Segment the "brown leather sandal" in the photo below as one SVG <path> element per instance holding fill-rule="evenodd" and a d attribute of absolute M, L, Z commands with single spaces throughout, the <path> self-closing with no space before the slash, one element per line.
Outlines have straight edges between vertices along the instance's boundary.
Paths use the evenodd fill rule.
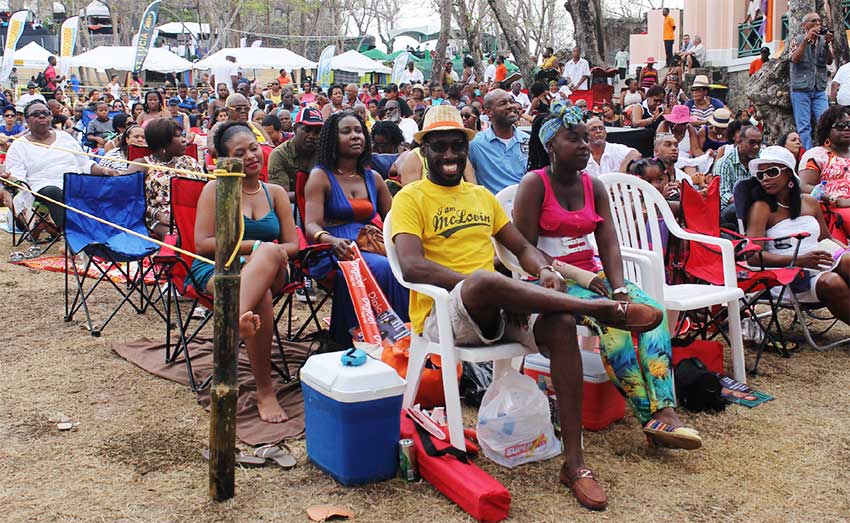
<path fill-rule="evenodd" d="M 566 469 L 566 463 L 561 467 L 559 479 L 562 483 L 570 488 L 578 502 L 583 506 L 591 510 L 600 511 L 605 510 L 608 505 L 608 501 L 607 496 L 591 470 L 587 467 L 582 467 L 576 470 L 573 477 L 568 475 Z"/>

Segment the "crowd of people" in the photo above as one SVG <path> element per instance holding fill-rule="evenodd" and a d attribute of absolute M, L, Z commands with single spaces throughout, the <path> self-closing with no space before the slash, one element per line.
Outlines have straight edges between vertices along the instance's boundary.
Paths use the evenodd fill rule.
<path fill-rule="evenodd" d="M 763 262 L 776 267 L 794 263 L 807 271 L 795 290 L 824 303 L 838 319 L 850 325 L 850 254 L 834 260 L 820 248 L 819 240 L 831 239 L 845 248 L 850 220 L 850 110 L 835 104 L 816 116 L 815 147 L 807 144 L 804 128 L 767 146 L 759 123 L 746 111 L 736 113 L 711 94 L 708 79 L 699 74 L 685 93 L 684 68 L 698 65 L 701 54 L 689 46 L 676 55 L 670 49 L 663 79 L 649 62 L 638 78 L 629 78 L 622 93 L 596 107 L 570 97 L 590 85 L 589 66 L 575 47 L 553 84 L 505 82 L 504 58 L 494 58 L 494 71 L 478 81 L 470 60 L 460 76 L 449 67 L 429 83 L 410 61 L 400 85 L 335 84 L 324 90 L 306 78 L 298 89 L 284 70 L 277 81 L 264 85 L 248 80 L 234 67 L 220 69 L 191 87 L 185 84 L 150 89 L 134 81 L 125 89 L 113 78 L 107 88 L 65 93 L 59 86 L 46 101 L 33 84 L 17 103 L 8 92 L 0 138 L 6 155 L 2 177 L 27 183 L 36 194 L 62 200 L 62 176 L 67 171 L 112 175 L 137 169 L 127 163 L 129 147 L 145 148 L 146 223 L 152 237 L 162 237 L 170 231 L 170 178 L 203 173 L 209 158 L 235 157 L 243 160 L 242 210 L 245 220 L 239 330 L 252 362 L 261 419 L 271 423 L 287 420 L 271 385 L 272 299 L 289 280 L 288 263 L 299 251 L 298 227 L 310 243 L 330 244 L 335 260 L 350 259 L 368 229 L 379 227 L 390 211 L 400 267 L 407 282 L 434 284 L 450 291 L 452 329 L 458 344 L 485 344 L 514 339 L 549 356 L 566 452 L 559 478 L 585 507 L 599 510 L 608 505 L 604 490 L 583 457 L 581 442 L 582 371 L 576 336 L 577 321 L 600 334 L 600 351 L 607 373 L 628 403 L 650 442 L 680 449 L 699 449 L 703 438 L 678 418 L 672 383 L 671 340 L 663 308 L 625 277 L 602 173 L 626 171 L 651 183 L 677 213 L 683 183 L 702 191 L 719 183 L 722 221 L 735 217 L 734 185 L 746 182 L 753 204 L 745 211 L 747 235 L 777 238 L 799 229 L 811 234 L 795 256 L 785 246 L 766 241 Z M 435 312 L 428 297 L 405 289 L 394 277 L 385 254 L 367 241 L 361 253 L 393 307 L 418 335 L 437 336 Z M 198 254 L 211 258 L 215 254 L 214 181 L 200 195 L 195 237 Z M 348 345 L 357 320 L 342 277 L 336 279 L 331 330 L 338 342 Z M 646 129 L 654 136 L 651 156 L 609 140 L 608 129 L 621 126 Z M 520 281 L 498 272 L 491 236 L 512 252 L 535 282 Z M 800 68 L 812 59 L 815 77 L 829 45 L 820 35 L 792 50 Z M 196 260 L 190 283 L 201 291 L 213 293 L 213 266 Z M 506 214 L 494 195 L 518 184 L 513 216 Z M 3 191 L 4 201 L 25 212 L 28 206 L 22 192 Z M 335 269 L 333 261 L 324 257 L 311 270 L 317 279 Z M 48 204 L 55 228 L 61 232 L 63 210 Z M 559 68 L 550 48 L 544 52 L 544 68 Z M 304 197 L 304 215 L 293 219 L 296 197 Z M 104 155 L 96 162 L 82 155 L 83 148 Z M 187 154 L 187 145 L 195 145 L 201 154 Z M 820 201 L 808 193 L 821 187 Z M 824 213 L 848 219 L 827 220 Z"/>

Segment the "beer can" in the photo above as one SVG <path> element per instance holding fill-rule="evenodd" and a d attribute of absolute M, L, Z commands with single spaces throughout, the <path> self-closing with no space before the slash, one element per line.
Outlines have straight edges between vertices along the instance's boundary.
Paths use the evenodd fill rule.
<path fill-rule="evenodd" d="M 416 481 L 420 478 L 417 471 L 416 460 L 414 450 L 414 439 L 401 439 L 399 442 L 399 455 L 400 469 L 402 477 L 405 481 L 410 482 Z"/>

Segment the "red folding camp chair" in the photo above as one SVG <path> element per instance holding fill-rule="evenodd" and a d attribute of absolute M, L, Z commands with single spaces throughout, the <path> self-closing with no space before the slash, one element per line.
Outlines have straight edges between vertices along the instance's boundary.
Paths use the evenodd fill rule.
<path fill-rule="evenodd" d="M 147 147 L 141 147 L 132 145 L 128 145 L 128 151 L 127 156 L 129 161 L 134 161 L 147 156 L 151 154 L 151 150 Z"/>
<path fill-rule="evenodd" d="M 199 385 L 193 373 L 188 345 L 212 318 L 213 298 L 195 282 L 189 270 L 193 260 L 187 255 L 164 249 L 154 261 L 166 266 L 165 273 L 168 279 L 168 294 L 166 302 L 166 363 L 172 363 L 183 353 L 192 391 L 197 391 L 206 387 L 209 383 L 211 376 L 207 378 Z M 177 234 L 168 237 L 166 241 L 173 245 L 178 245 L 184 250 L 195 253 L 194 233 L 197 208 L 197 203 L 206 181 L 173 176 L 171 180 L 171 197 L 172 229 L 176 229 Z M 291 380 L 284 348 L 276 323 L 274 333 L 283 362 L 282 369 L 272 361 L 272 368 L 287 382 Z M 207 309 L 191 334 L 187 335 L 196 309 L 199 304 Z M 190 310 L 184 317 L 178 301 L 178 295 L 191 300 Z M 297 282 L 285 286 L 280 296 L 291 296 L 301 283 Z M 172 347 L 171 338 L 172 330 L 176 325 L 178 332 L 176 346 Z M 176 322 L 172 323 L 172 309 L 176 317 Z"/>
<path fill-rule="evenodd" d="M 788 354 L 778 315 L 780 302 L 789 285 L 803 273 L 802 269 L 794 267 L 782 268 L 765 268 L 761 258 L 758 266 L 744 263 L 755 255 L 760 256 L 762 249 L 755 241 L 797 240 L 797 248 L 805 233 L 784 238 L 750 238 L 720 226 L 720 209 L 719 178 L 715 178 L 703 195 L 687 182 L 682 184 L 681 205 L 684 228 L 692 232 L 718 237 L 722 234 L 731 236 L 736 254 L 736 268 L 739 288 L 744 291 L 743 309 L 759 327 L 764 335 L 759 345 L 756 360 L 750 372 L 755 375 L 765 345 L 772 341 L 784 355 Z M 690 241 L 681 252 L 683 272 L 690 278 L 720 286 L 724 281 L 721 252 L 712 246 Z M 727 312 L 722 310 L 702 324 L 699 333 L 705 339 L 710 325 L 718 325 Z M 770 308 L 769 320 L 765 325 L 755 309 L 756 303 L 766 303 Z M 778 297 L 773 295 L 772 289 L 779 287 Z M 771 334 L 774 329 L 777 335 Z"/>

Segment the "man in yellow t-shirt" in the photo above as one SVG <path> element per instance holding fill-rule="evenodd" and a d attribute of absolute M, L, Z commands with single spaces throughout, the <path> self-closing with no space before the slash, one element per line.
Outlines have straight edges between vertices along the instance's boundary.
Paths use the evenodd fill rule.
<path fill-rule="evenodd" d="M 673 51 L 673 46 L 675 39 L 675 31 L 676 27 L 674 18 L 669 14 L 670 12 L 669 8 L 663 8 L 662 13 L 664 18 L 663 25 L 663 37 L 666 55 L 666 66 L 670 67 L 672 63 Z"/>
<path fill-rule="evenodd" d="M 395 196 L 389 223 L 401 270 L 407 282 L 435 285 L 449 291 L 449 316 L 455 343 L 459 345 L 478 345 L 515 340 L 532 349 L 538 348 L 550 357 L 552 377 L 559 403 L 566 458 L 559 477 L 585 507 L 600 511 L 607 506 L 607 496 L 585 463 L 581 447 L 581 404 L 582 374 L 573 313 L 609 318 L 633 330 L 641 319 L 657 318 L 649 323 L 661 322 L 660 312 L 605 299 L 591 300 L 575 299 L 564 293 L 564 279 L 552 266 L 553 259 L 530 244 L 512 223 L 495 197 L 486 188 L 465 182 L 462 177 L 474 131 L 464 129 L 459 112 L 450 105 L 434 106 L 426 113 L 423 129 L 414 136 L 429 167 L 427 177 L 406 186 Z M 411 290 L 410 316 L 415 332 L 433 340 L 439 337 L 432 299 Z M 506 277 L 494 271 L 493 237 L 516 256 L 524 270 L 538 278 L 537 285 Z"/>

